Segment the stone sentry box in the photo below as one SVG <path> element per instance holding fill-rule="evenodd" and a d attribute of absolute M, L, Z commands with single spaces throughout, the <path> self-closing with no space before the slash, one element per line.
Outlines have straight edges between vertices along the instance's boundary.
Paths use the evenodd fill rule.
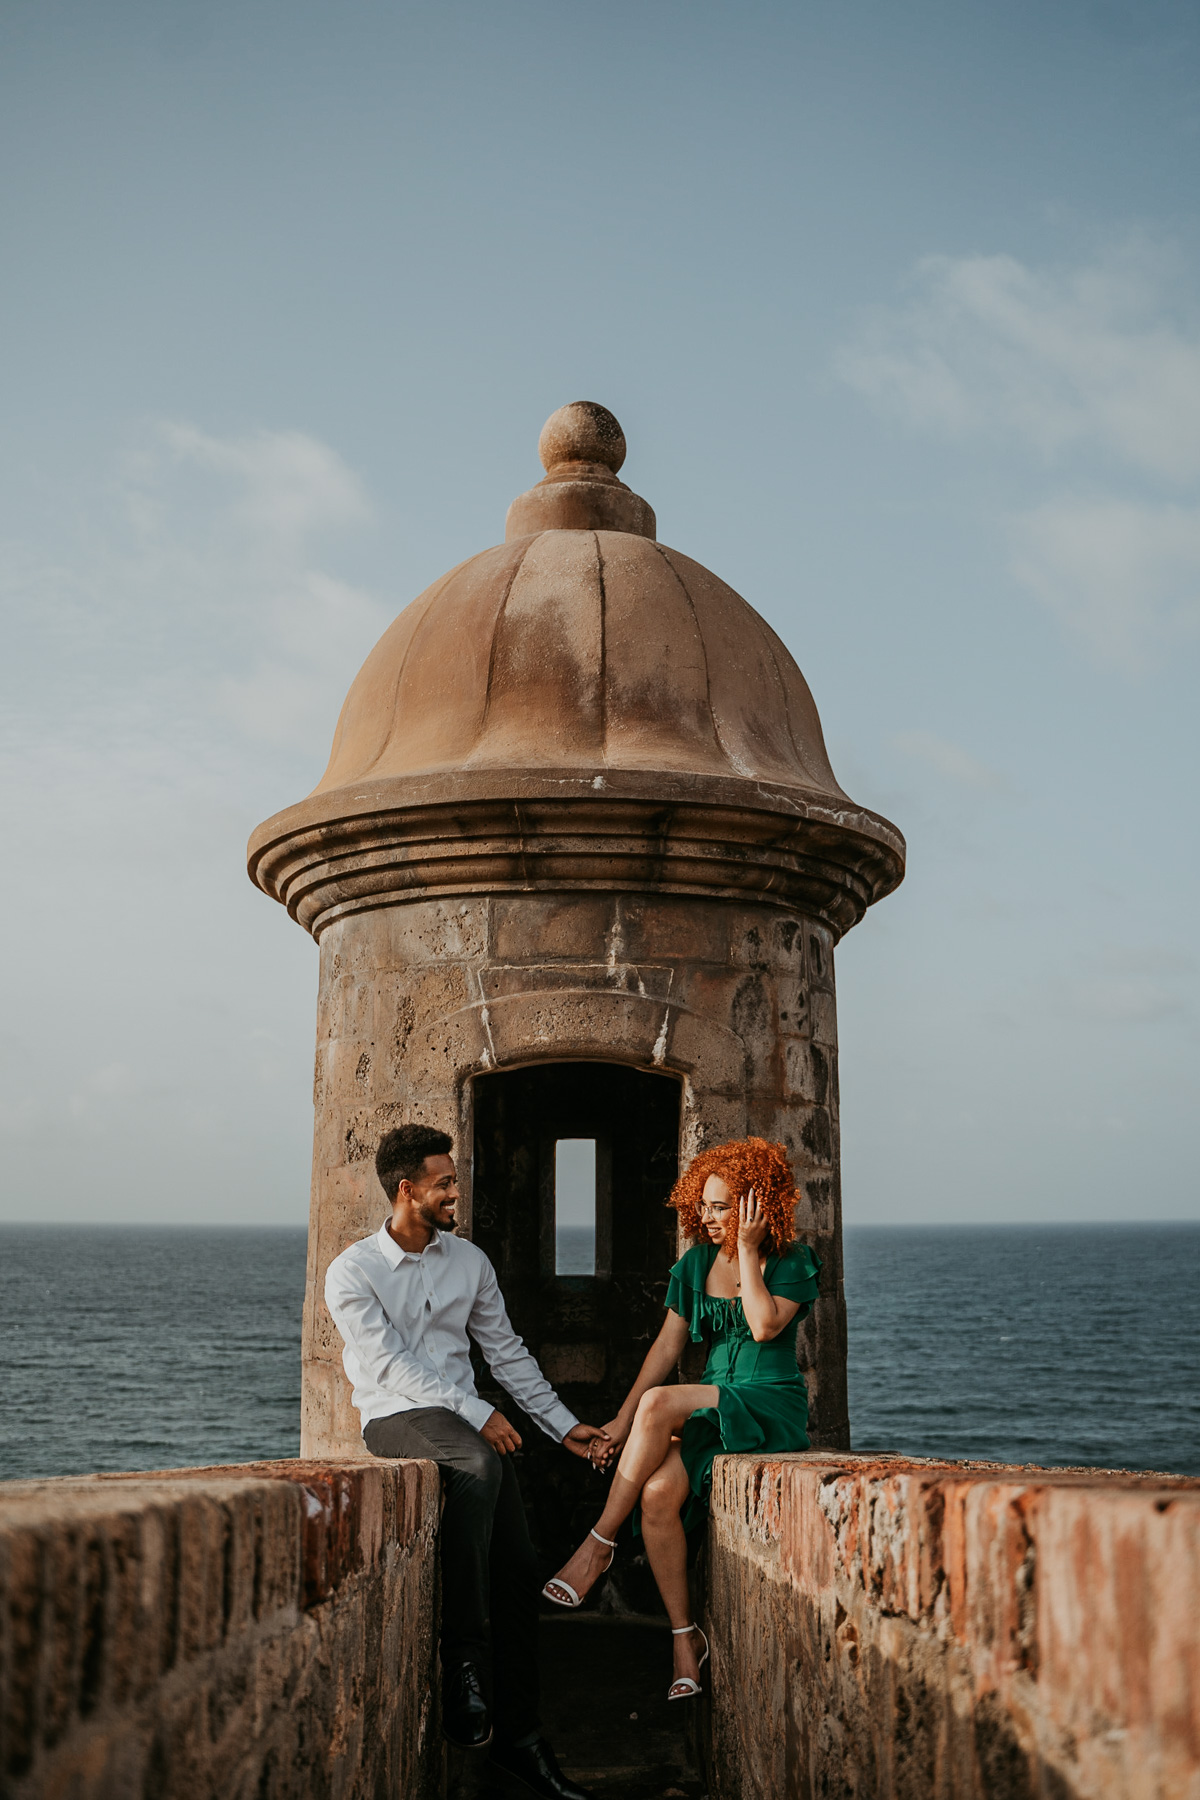
<path fill-rule="evenodd" d="M 463 1197 L 459 1223 L 495 1260 L 517 1326 L 580 1417 L 610 1418 L 658 1323 L 675 1234 L 663 1201 L 679 1164 L 707 1145 L 752 1133 L 785 1142 L 802 1194 L 798 1228 L 824 1260 L 821 1296 L 798 1344 L 811 1389 L 813 1447 L 848 1447 L 841 1253 L 834 952 L 839 938 L 903 878 L 904 841 L 892 824 L 852 802 L 834 780 L 809 687 L 782 641 L 744 600 L 703 566 L 657 542 L 653 511 L 618 478 L 626 447 L 618 422 L 602 406 L 575 402 L 550 418 L 538 443 L 546 478 L 509 508 L 505 543 L 460 563 L 400 614 L 369 656 L 344 703 L 327 771 L 310 797 L 261 824 L 249 843 L 250 876 L 320 942 L 313 1182 L 303 1349 L 302 1455 L 333 1458 L 362 1448 L 322 1287 L 329 1260 L 386 1215 L 371 1161 L 382 1132 L 408 1118 L 437 1124 L 455 1138 Z M 544 1145 L 556 1135 L 596 1135 L 611 1158 L 611 1275 L 562 1277 L 542 1266 Z"/>

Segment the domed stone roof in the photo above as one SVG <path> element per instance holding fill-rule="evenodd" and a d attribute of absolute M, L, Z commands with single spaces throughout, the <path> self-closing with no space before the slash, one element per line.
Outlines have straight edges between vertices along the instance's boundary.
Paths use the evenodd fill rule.
<path fill-rule="evenodd" d="M 831 770 L 811 693 L 792 657 L 771 628 L 732 588 L 690 558 L 642 536 L 610 530 L 546 529 L 476 555 L 434 584 L 399 616 L 371 653 L 348 695 L 319 793 L 373 779 L 457 770 L 563 768 L 661 770 L 784 783 L 844 798 Z"/>
<path fill-rule="evenodd" d="M 547 476 L 509 509 L 505 542 L 453 568 L 402 611 L 370 653 L 344 703 L 327 769 L 310 798 L 259 826 L 249 845 L 251 876 L 311 926 L 349 909 L 420 891 L 659 884 L 707 894 L 752 890 L 823 912 L 842 931 L 902 878 L 904 845 L 894 826 L 850 801 L 832 774 L 813 697 L 790 652 L 758 613 L 729 586 L 694 560 L 657 542 L 654 512 L 616 476 L 626 454 L 622 428 L 605 408 L 579 401 L 551 416 L 538 443 Z M 349 866 L 365 858 L 352 884 Z"/>
<path fill-rule="evenodd" d="M 441 578 L 399 615 L 367 659 L 346 700 L 319 794 L 368 779 L 456 770 L 563 768 L 663 770 L 787 783 L 845 799 L 830 767 L 812 694 L 791 654 L 758 613 L 729 586 L 693 560 L 654 541 L 655 515 L 615 477 L 626 450 L 622 431 L 610 412 L 589 403 L 574 403 L 548 420 L 539 444 L 548 478 L 510 509 L 506 544 L 480 553 Z"/>

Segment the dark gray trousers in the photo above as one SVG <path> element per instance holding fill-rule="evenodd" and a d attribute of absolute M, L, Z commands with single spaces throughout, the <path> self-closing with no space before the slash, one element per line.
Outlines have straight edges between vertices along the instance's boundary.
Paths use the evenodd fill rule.
<path fill-rule="evenodd" d="M 441 1471 L 444 1499 L 440 1534 L 442 1585 L 441 1659 L 447 1675 L 468 1661 L 475 1664 L 490 1687 L 498 1738 L 508 1742 L 520 1742 L 539 1729 L 539 1683 L 537 1653 L 538 1569 L 511 1455 L 501 1457 L 470 1425 L 446 1408 L 418 1408 L 369 1422 L 362 1433 L 371 1455 L 436 1461 Z"/>

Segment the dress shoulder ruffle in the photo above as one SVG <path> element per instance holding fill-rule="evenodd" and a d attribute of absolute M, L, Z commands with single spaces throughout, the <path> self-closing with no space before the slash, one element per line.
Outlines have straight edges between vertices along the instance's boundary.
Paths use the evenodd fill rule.
<path fill-rule="evenodd" d="M 671 1267 L 665 1305 L 684 1319 L 693 1342 L 703 1342 L 705 1326 L 721 1325 L 735 1329 L 742 1319 L 740 1302 L 722 1301 L 705 1294 L 704 1288 L 713 1259 L 710 1247 L 701 1244 L 693 1246 Z M 818 1295 L 821 1260 L 807 1245 L 797 1243 L 788 1246 L 782 1254 L 769 1258 L 765 1271 L 766 1286 L 771 1294 L 796 1301 L 799 1307 L 799 1319 L 806 1317 Z"/>
<path fill-rule="evenodd" d="M 796 1301 L 800 1304 L 800 1318 L 804 1318 L 819 1295 L 819 1275 L 821 1260 L 806 1244 L 794 1243 L 786 1248 L 767 1277 L 767 1287 L 772 1294 Z"/>
<path fill-rule="evenodd" d="M 706 1245 L 695 1245 L 685 1253 L 670 1270 L 665 1307 L 675 1312 L 685 1320 L 692 1342 L 703 1343 L 705 1322 L 704 1285 L 708 1275 L 709 1261 Z"/>

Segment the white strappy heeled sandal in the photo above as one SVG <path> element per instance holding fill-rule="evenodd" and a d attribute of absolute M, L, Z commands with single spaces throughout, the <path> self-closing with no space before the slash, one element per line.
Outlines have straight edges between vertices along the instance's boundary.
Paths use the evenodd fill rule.
<path fill-rule="evenodd" d="M 555 1604 L 569 1608 L 578 1608 L 586 1596 L 580 1596 L 571 1585 L 560 1577 L 554 1577 L 542 1588 L 542 1596 Z M 589 1534 L 599 1542 L 609 1547 L 611 1553 L 604 1567 L 597 1576 L 597 1580 L 611 1568 L 615 1556 L 616 1540 L 608 1540 L 592 1529 Z M 554 1592 L 556 1587 L 560 1592 Z"/>
<path fill-rule="evenodd" d="M 690 1677 L 679 1677 L 673 1681 L 668 1691 L 667 1700 L 672 1701 L 698 1696 L 702 1691 L 699 1682 Z M 698 1632 L 704 1643 L 704 1651 L 699 1660 L 698 1667 L 702 1667 L 709 1655 L 709 1645 L 705 1634 L 701 1628 L 693 1623 L 680 1628 L 672 1628 L 672 1635 L 684 1635 L 694 1631 Z"/>

